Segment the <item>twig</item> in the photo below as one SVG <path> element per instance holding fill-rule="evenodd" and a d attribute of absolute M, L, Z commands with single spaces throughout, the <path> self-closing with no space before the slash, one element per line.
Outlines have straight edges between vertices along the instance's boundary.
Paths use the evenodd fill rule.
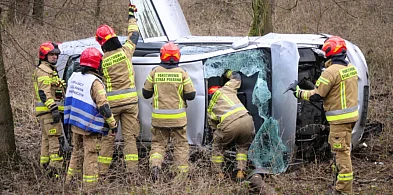
<path fill-rule="evenodd" d="M 296 0 L 295 5 L 289 8 L 285 8 L 277 5 L 273 5 L 273 6 L 289 11 L 291 11 L 298 6 L 298 0 Z"/>
<path fill-rule="evenodd" d="M 350 13 L 345 9 L 338 3 L 334 0 L 332 0 L 339 8 L 346 12 L 346 13 L 354 18 L 358 19 L 358 17 L 353 15 Z"/>

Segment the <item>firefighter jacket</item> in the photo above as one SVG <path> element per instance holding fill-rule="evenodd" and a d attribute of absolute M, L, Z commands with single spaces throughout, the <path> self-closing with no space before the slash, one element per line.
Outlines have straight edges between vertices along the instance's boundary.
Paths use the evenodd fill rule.
<path fill-rule="evenodd" d="M 63 104 L 65 85 L 64 80 L 60 79 L 56 70 L 56 67 L 52 65 L 46 61 L 42 61 L 35 70 L 33 74 L 33 78 L 35 91 L 36 100 L 35 104 L 36 114 L 38 116 L 51 112 L 51 110 L 58 108 L 60 112 L 64 110 Z"/>
<path fill-rule="evenodd" d="M 313 95 L 318 95 L 323 98 L 324 103 L 323 104 L 325 112 L 326 118 L 330 124 L 341 124 L 355 122 L 358 120 L 358 76 L 356 68 L 351 64 L 349 64 L 346 66 L 339 64 L 331 64 L 330 60 L 325 63 L 326 69 L 319 78 L 316 83 L 316 88 L 313 90 L 300 90 L 300 98 L 309 101 Z"/>
<path fill-rule="evenodd" d="M 128 28 L 128 38 L 125 43 L 122 47 L 115 50 L 104 53 L 103 57 L 102 70 L 104 77 L 103 81 L 104 81 L 106 87 L 108 99 L 111 107 L 116 107 L 129 104 L 137 103 L 138 99 L 136 90 L 135 86 L 134 73 L 134 69 L 132 63 L 132 57 L 136 48 L 136 44 L 139 36 L 139 29 L 136 22 L 136 18 L 130 18 Z"/>
<path fill-rule="evenodd" d="M 165 66 L 161 65 L 156 67 L 150 72 L 144 85 L 144 91 L 152 92 L 153 96 L 153 100 L 152 104 L 153 108 L 152 117 L 152 126 L 157 127 L 182 127 L 187 125 L 186 109 L 187 105 L 185 99 L 190 100 L 194 99 L 195 95 L 195 90 L 191 79 L 185 71 L 181 68 L 177 66 L 173 68 L 163 67 Z M 193 94 L 192 98 L 186 97 L 191 94 Z M 151 98 L 145 95 L 144 95 L 145 98 Z"/>
<path fill-rule="evenodd" d="M 111 113 L 111 116 L 106 118 L 100 113 L 99 108 L 108 103 L 106 98 L 106 94 L 105 89 L 103 84 L 99 78 L 93 74 L 87 73 L 88 74 L 83 74 L 79 72 L 74 72 L 71 76 L 69 80 L 66 95 L 64 117 L 64 123 L 67 124 L 73 125 L 82 129 L 87 132 L 94 133 L 102 133 L 105 121 L 113 129 L 116 125 L 115 119 Z"/>
<path fill-rule="evenodd" d="M 231 76 L 229 81 L 221 88 L 216 91 L 212 96 L 207 109 L 208 119 L 209 126 L 214 130 L 219 129 L 224 129 L 230 124 L 237 119 L 242 116 L 248 114 L 247 110 L 238 98 L 237 95 L 237 90 L 241 87 L 241 82 L 240 78 L 234 78 Z"/>

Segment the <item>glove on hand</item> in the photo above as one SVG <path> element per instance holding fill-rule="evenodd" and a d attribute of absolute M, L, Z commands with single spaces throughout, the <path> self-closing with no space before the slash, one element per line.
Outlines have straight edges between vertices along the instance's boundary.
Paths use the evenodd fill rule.
<path fill-rule="evenodd" d="M 135 15 L 133 14 L 138 11 L 137 10 L 136 6 L 130 3 L 128 7 L 129 9 L 129 15 L 130 17 Z"/>
<path fill-rule="evenodd" d="M 57 106 L 56 108 L 54 108 L 51 112 L 53 120 L 53 123 L 59 123 L 61 118 L 60 113 L 58 110 Z"/>
<path fill-rule="evenodd" d="M 230 79 L 231 75 L 232 75 L 233 71 L 229 69 L 228 69 L 226 70 L 225 70 L 224 74 L 223 74 L 225 78 L 226 78 Z"/>
<path fill-rule="evenodd" d="M 297 84 L 296 89 L 297 90 L 289 89 L 293 91 L 293 95 L 297 98 L 300 98 L 301 90 L 299 86 Z"/>

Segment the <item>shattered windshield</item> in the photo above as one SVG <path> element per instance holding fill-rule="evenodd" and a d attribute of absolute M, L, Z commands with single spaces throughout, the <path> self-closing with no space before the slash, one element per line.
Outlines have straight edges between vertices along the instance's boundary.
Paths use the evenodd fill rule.
<path fill-rule="evenodd" d="M 264 169 L 271 173 L 279 173 L 285 171 L 289 162 L 286 158 L 287 149 L 279 133 L 279 125 L 277 120 L 271 117 L 271 115 L 269 107 L 272 95 L 268 87 L 271 79 L 270 60 L 270 53 L 262 49 L 252 49 L 219 56 L 207 59 L 204 65 L 204 72 L 205 78 L 220 76 L 224 73 L 226 69 L 230 69 L 234 71 L 239 71 L 248 77 L 249 77 L 257 73 L 258 75 L 252 94 L 252 104 L 258 108 L 258 116 L 263 119 L 263 124 L 259 128 L 251 145 L 248 154 L 249 158 L 257 168 Z"/>

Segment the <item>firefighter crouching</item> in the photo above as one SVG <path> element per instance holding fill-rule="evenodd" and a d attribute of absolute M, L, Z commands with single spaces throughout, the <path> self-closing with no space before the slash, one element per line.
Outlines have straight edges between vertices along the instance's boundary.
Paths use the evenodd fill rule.
<path fill-rule="evenodd" d="M 134 78 L 134 69 L 132 63 L 132 57 L 135 51 L 137 42 L 139 37 L 139 33 L 137 23 L 134 14 L 137 10 L 135 6 L 130 4 L 129 6 L 128 25 L 128 38 L 124 45 L 121 45 L 113 29 L 107 25 L 102 25 L 97 29 L 95 39 L 100 44 L 104 53 L 103 57 L 102 70 L 104 76 L 103 81 L 106 87 L 108 99 L 112 112 L 116 121 L 120 120 L 122 136 L 124 140 L 124 149 L 123 147 L 124 160 L 126 163 L 126 172 L 128 179 L 134 178 L 138 176 L 137 170 L 138 164 L 138 153 L 136 145 L 136 137 L 140 132 L 140 126 L 138 118 L 138 100 Z M 101 175 L 106 175 L 112 161 L 112 157 L 114 150 L 114 145 L 115 137 L 110 136 L 102 138 L 101 150 L 98 159 Z"/>
<path fill-rule="evenodd" d="M 179 176 L 187 175 L 189 168 L 188 158 L 189 152 L 189 147 L 186 132 L 187 123 L 186 110 L 187 105 L 185 100 L 194 100 L 196 92 L 193 86 L 191 79 L 185 71 L 178 65 L 180 58 L 180 51 L 177 45 L 169 41 L 161 48 L 160 53 L 161 64 L 153 69 L 149 74 L 142 90 L 143 96 L 147 99 L 153 97 L 152 106 L 153 106 L 152 119 L 152 126 L 151 131 L 153 135 L 150 156 L 150 165 L 153 183 L 159 178 L 164 155 L 170 139 L 174 148 L 174 159 L 175 169 Z"/>
<path fill-rule="evenodd" d="M 64 96 L 64 90 L 65 84 L 64 80 L 60 79 L 55 66 L 57 62 L 60 51 L 57 44 L 52 42 L 44 42 L 39 49 L 39 64 L 35 70 L 33 75 L 35 91 L 36 103 L 35 102 L 36 115 L 39 119 L 40 125 L 42 131 L 41 150 L 40 163 L 42 168 L 47 170 L 49 175 L 57 177 L 63 166 L 63 158 L 60 153 L 60 146 L 59 139 L 62 134 L 61 118 L 60 113 L 64 108 L 62 104 Z"/>
<path fill-rule="evenodd" d="M 253 120 L 246 109 L 237 96 L 237 92 L 241 85 L 241 77 L 240 73 L 229 70 L 224 73 L 224 76 L 230 80 L 223 86 L 223 87 L 214 92 L 207 108 L 209 126 L 213 129 L 213 152 L 211 160 L 212 164 L 212 169 L 218 180 L 223 179 L 224 175 L 222 172 L 222 164 L 224 161 L 224 151 L 233 141 L 236 145 L 236 153 L 237 169 L 238 171 L 236 177 L 239 181 L 245 179 L 245 172 L 247 164 L 247 151 L 253 139 L 254 132 L 255 132 Z"/>
<path fill-rule="evenodd" d="M 67 184 L 75 177 L 83 173 L 83 188 L 90 189 L 96 185 L 98 180 L 98 166 L 99 138 L 103 135 L 107 135 L 109 129 L 104 127 L 105 122 L 112 130 L 112 132 L 116 132 L 116 123 L 108 103 L 104 86 L 98 73 L 98 69 L 101 63 L 102 55 L 96 48 L 88 48 L 81 53 L 80 62 L 81 72 L 74 72 L 68 80 L 68 86 L 66 94 L 64 123 L 70 125 L 73 133 L 72 139 L 73 151 L 66 178 Z"/>
<path fill-rule="evenodd" d="M 335 155 L 336 161 L 336 165 L 338 172 L 334 194 L 352 194 L 353 173 L 350 152 L 352 130 L 358 118 L 358 76 L 356 68 L 345 59 L 347 50 L 345 40 L 334 35 L 326 40 L 322 48 L 328 61 L 325 63 L 326 69 L 319 78 L 316 83 L 314 90 L 301 90 L 298 85 L 294 93 L 295 97 L 310 101 L 318 101 L 323 100 L 323 104 L 325 112 L 326 118 L 330 125 L 329 143 L 332 151 Z"/>

